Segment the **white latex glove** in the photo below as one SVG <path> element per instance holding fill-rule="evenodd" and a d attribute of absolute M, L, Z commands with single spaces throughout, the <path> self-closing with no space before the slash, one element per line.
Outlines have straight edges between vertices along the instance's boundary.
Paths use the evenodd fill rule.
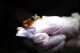
<path fill-rule="evenodd" d="M 38 45 L 33 46 L 36 48 L 40 51 L 44 52 L 48 51 L 46 52 L 53 51 L 51 52 L 56 51 L 62 48 L 63 48 L 63 47 L 65 43 L 66 36 L 69 37 L 74 37 L 74 34 L 78 31 L 79 25 L 79 20 L 80 16 L 76 13 L 74 13 L 74 15 L 73 13 L 71 17 L 66 17 L 52 16 L 43 16 L 42 19 L 40 19 L 36 21 L 35 22 L 31 27 L 35 27 L 32 29 L 32 28 L 28 30 L 26 30 L 22 28 L 20 30 L 18 27 L 19 30 L 17 34 L 15 35 L 20 36 L 27 37 L 33 40 L 34 43 Z M 52 36 L 49 36 L 50 35 Z"/>

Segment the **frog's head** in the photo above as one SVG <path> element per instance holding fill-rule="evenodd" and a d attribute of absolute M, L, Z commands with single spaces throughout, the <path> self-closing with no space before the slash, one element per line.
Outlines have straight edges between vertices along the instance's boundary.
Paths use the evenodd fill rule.
<path fill-rule="evenodd" d="M 40 16 L 37 16 L 35 13 L 35 15 L 31 17 L 27 20 L 23 21 L 23 27 L 26 27 L 32 25 L 36 20 L 40 19 Z"/>

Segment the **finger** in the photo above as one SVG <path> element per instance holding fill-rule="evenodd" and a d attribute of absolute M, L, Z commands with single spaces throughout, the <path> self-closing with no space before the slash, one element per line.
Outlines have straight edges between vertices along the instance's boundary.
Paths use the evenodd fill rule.
<path fill-rule="evenodd" d="M 37 33 L 48 33 L 46 32 L 51 31 L 49 30 L 53 28 L 51 27 L 45 27 L 47 28 L 39 29 L 38 31 L 38 29 L 34 32 Z"/>
<path fill-rule="evenodd" d="M 66 37 L 65 35 L 58 35 L 56 36 L 52 36 L 49 40 L 44 42 L 43 45 L 43 46 L 47 47 L 51 48 L 49 47 L 54 47 L 61 43 Z"/>
<path fill-rule="evenodd" d="M 25 31 L 25 29 L 21 27 L 16 28 L 18 29 L 17 34 L 16 32 L 16 36 L 25 37 L 26 36 Z"/>
<path fill-rule="evenodd" d="M 65 43 L 64 39 L 61 43 L 54 47 L 48 48 L 50 47 L 46 48 L 48 47 L 43 47 L 39 46 L 35 47 L 38 51 L 41 51 L 45 53 L 51 53 L 52 51 L 52 53 L 57 51 L 63 48 L 63 47 Z"/>
<path fill-rule="evenodd" d="M 18 32 L 17 30 L 16 36 L 25 37 L 30 38 L 34 35 L 32 34 L 34 30 L 32 29 L 27 30 L 21 27 L 18 27 Z"/>
<path fill-rule="evenodd" d="M 60 44 L 50 50 L 51 51 L 57 51 L 63 48 L 65 43 L 64 39 Z"/>
<path fill-rule="evenodd" d="M 49 37 L 48 34 L 44 33 L 38 33 L 33 36 L 35 36 L 34 41 L 35 43 L 39 43 L 43 42 L 48 41 Z"/>
<path fill-rule="evenodd" d="M 17 27 L 17 30 L 20 30 L 24 27 Z"/>
<path fill-rule="evenodd" d="M 55 47 L 54 47 L 50 49 L 44 50 L 44 53 L 51 53 L 56 52 L 62 49 L 65 43 L 65 41 L 62 41 L 62 42 Z"/>
<path fill-rule="evenodd" d="M 36 33 L 48 33 L 46 34 L 54 35 L 59 34 L 60 30 L 61 32 L 61 27 L 53 26 L 54 27 L 49 26 L 49 27 L 39 30 L 36 30 Z"/>

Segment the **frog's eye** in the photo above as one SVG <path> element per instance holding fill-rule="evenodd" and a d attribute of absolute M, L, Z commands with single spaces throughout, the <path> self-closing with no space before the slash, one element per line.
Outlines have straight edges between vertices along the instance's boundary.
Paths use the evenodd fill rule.
<path fill-rule="evenodd" d="M 37 16 L 37 14 L 33 14 L 35 15 L 31 17 L 32 22 L 33 21 L 37 21 L 36 20 L 40 19 L 40 16 Z"/>
<path fill-rule="evenodd" d="M 35 18 L 33 15 L 31 18 L 32 21 L 36 19 Z"/>

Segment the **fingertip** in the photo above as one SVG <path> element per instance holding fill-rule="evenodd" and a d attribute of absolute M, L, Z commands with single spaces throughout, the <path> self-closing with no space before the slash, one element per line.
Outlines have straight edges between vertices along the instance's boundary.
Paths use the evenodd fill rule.
<path fill-rule="evenodd" d="M 23 28 L 21 27 L 17 27 L 17 30 L 21 30 Z"/>

